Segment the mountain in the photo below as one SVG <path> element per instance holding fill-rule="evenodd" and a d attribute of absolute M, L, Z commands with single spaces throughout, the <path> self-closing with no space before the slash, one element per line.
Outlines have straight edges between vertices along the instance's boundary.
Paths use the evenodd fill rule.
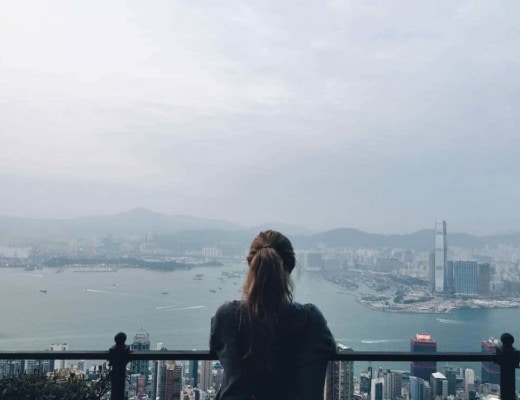
<path fill-rule="evenodd" d="M 182 245 L 185 249 L 227 245 L 247 248 L 258 232 L 268 229 L 276 229 L 286 234 L 292 241 L 296 249 L 316 249 L 322 246 L 333 248 L 398 248 L 422 251 L 432 251 L 434 244 L 434 229 L 425 229 L 409 234 L 373 234 L 350 228 L 341 228 L 315 233 L 303 227 L 274 222 L 250 227 L 246 227 L 223 220 L 201 218 L 182 215 L 166 215 L 139 208 L 113 215 L 94 216 L 68 219 L 41 219 L 14 217 L 0 217 L 0 243 L 19 244 L 26 245 L 59 241 L 68 241 L 74 238 L 111 236 L 125 238 L 142 238 L 146 235 L 153 236 L 155 244 L 169 248 Z M 488 246 L 506 245 L 520 247 L 520 231 L 496 235 L 478 236 L 462 233 L 448 233 L 448 246 L 467 248 L 481 248 Z"/>
<path fill-rule="evenodd" d="M 0 240 L 12 242 L 27 242 L 38 241 L 49 242 L 55 240 L 69 240 L 73 238 L 96 236 L 106 236 L 111 235 L 126 238 L 140 237 L 146 234 L 165 235 L 189 230 L 212 229 L 217 229 L 235 231 L 244 227 L 227 221 L 213 219 L 209 219 L 180 215 L 171 216 L 157 213 L 141 208 L 135 208 L 125 212 L 113 215 L 94 216 L 69 219 L 43 219 L 12 217 L 0 217 Z"/>
<path fill-rule="evenodd" d="M 387 235 L 366 233 L 356 229 L 348 228 L 340 228 L 311 235 L 294 237 L 293 242 L 296 248 L 308 249 L 323 246 L 333 248 L 343 248 L 347 247 L 358 248 L 364 247 L 369 248 L 398 248 L 422 251 L 433 251 L 435 234 L 433 229 L 424 229 L 413 233 L 400 235 L 394 234 Z M 462 233 L 453 233 L 447 235 L 448 246 L 467 248 L 481 248 L 488 246 L 506 245 L 520 247 L 520 233 L 517 232 L 509 234 L 479 236 Z"/>

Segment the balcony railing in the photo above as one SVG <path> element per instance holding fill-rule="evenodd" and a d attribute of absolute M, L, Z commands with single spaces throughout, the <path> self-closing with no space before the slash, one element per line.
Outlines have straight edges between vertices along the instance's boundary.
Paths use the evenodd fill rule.
<path fill-rule="evenodd" d="M 118 333 L 115 337 L 115 345 L 106 351 L 59 351 L 55 352 L 43 351 L 16 351 L 0 352 L 0 360 L 108 360 L 111 368 L 110 374 L 111 386 L 111 400 L 125 400 L 125 381 L 128 362 L 136 360 L 216 360 L 216 356 L 208 351 L 132 351 L 126 343 L 126 334 Z M 520 367 L 520 351 L 513 348 L 514 338 L 510 333 L 504 333 L 501 337 L 502 346 L 498 347 L 495 355 L 477 352 L 446 352 L 428 353 L 392 352 L 340 351 L 330 361 L 386 361 L 395 362 L 410 361 L 421 362 L 425 361 L 470 362 L 492 362 L 500 365 L 500 396 L 502 400 L 517 400 L 515 381 L 515 370 Z"/>

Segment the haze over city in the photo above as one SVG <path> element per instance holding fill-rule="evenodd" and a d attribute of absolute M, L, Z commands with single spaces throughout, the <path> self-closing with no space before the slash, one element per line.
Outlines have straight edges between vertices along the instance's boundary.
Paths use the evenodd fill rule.
<path fill-rule="evenodd" d="M 373 232 L 402 233 L 432 227 L 435 220 L 448 219 L 451 231 L 485 234 L 519 229 L 520 117 L 517 108 L 520 100 L 519 3 L 515 1 L 391 2 L 333 0 L 325 3 L 277 2 L 204 2 L 203 6 L 186 1 L 130 2 L 6 1 L 0 7 L 0 215 L 61 218 L 116 213 L 138 206 L 167 214 L 180 214 L 223 219 L 242 224 L 279 221 L 321 230 L 345 225 Z"/>

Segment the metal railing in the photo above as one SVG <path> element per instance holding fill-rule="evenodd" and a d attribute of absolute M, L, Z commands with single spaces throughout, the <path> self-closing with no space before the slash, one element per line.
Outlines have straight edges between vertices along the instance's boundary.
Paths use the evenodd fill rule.
<path fill-rule="evenodd" d="M 16 351 L 0 352 L 0 360 L 21 360 L 25 359 L 40 360 L 108 360 L 111 368 L 110 374 L 111 386 L 111 400 L 125 400 L 125 382 L 128 363 L 135 360 L 216 360 L 216 356 L 208 351 L 131 351 L 126 342 L 127 335 L 121 332 L 115 336 L 115 344 L 107 351 L 61 351 L 57 352 L 41 351 Z M 501 400 L 517 400 L 515 380 L 515 370 L 520 367 L 520 351 L 513 348 L 514 338 L 510 333 L 504 333 L 501 337 L 502 345 L 496 349 L 496 354 L 489 354 L 477 352 L 440 352 L 434 353 L 388 352 L 343 351 L 336 354 L 330 361 L 363 361 L 400 362 L 405 361 L 420 362 L 429 361 L 436 362 L 440 361 L 455 362 L 492 362 L 500 365 L 500 394 Z"/>

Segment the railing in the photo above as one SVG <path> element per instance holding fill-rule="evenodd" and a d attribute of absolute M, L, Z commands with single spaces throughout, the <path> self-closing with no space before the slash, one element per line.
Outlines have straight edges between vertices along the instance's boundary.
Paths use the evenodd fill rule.
<path fill-rule="evenodd" d="M 115 345 L 107 351 L 61 351 L 57 352 L 41 351 L 36 352 L 24 351 L 0 352 L 0 360 L 19 360 L 23 359 L 44 360 L 108 360 L 111 367 L 110 377 L 111 383 L 111 400 L 125 400 L 125 383 L 127 364 L 134 360 L 216 360 L 216 356 L 207 351 L 131 351 L 126 343 L 126 334 L 118 333 L 115 337 Z M 500 390 L 501 400 L 517 400 L 515 380 L 515 370 L 520 367 L 520 351 L 513 348 L 514 338 L 510 333 L 504 333 L 501 337 L 502 346 L 498 347 L 496 354 L 488 354 L 477 352 L 446 352 L 428 353 L 343 351 L 336 354 L 330 361 L 413 361 L 417 362 L 430 361 L 469 362 L 494 362 L 500 366 Z"/>

